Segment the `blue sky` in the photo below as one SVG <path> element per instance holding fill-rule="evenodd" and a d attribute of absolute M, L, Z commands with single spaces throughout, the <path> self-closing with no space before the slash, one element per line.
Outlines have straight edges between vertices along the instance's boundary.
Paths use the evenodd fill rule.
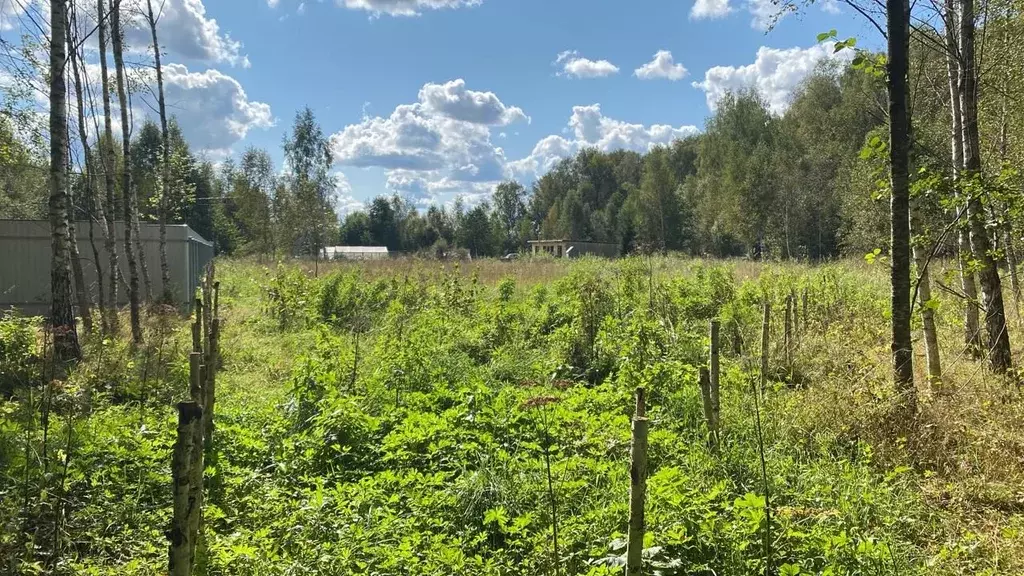
<path fill-rule="evenodd" d="M 877 44 L 876 33 L 860 18 L 842 11 L 833 0 L 785 16 L 768 32 L 765 21 L 779 10 L 768 0 L 236 0 L 165 0 L 160 26 L 169 111 L 176 115 L 192 145 L 216 160 L 239 155 L 249 145 L 266 148 L 281 168 L 281 142 L 299 108 L 309 105 L 332 142 L 338 181 L 338 211 L 352 210 L 378 194 L 401 193 L 420 205 L 448 202 L 458 195 L 481 200 L 502 178 L 515 177 L 529 183 L 559 159 L 583 147 L 645 149 L 700 130 L 718 97 L 731 88 L 758 87 L 777 113 L 784 113 L 789 94 L 820 60 L 831 57 L 831 48 L 815 43 L 817 33 L 830 29 Z M 20 2 L 0 0 L 0 34 L 14 34 Z M 127 34 L 136 62 L 145 63 L 148 32 L 139 24 Z M 147 95 L 139 93 L 136 114 L 149 115 Z M 151 72 L 141 65 L 135 75 L 144 83 L 153 81 Z"/>

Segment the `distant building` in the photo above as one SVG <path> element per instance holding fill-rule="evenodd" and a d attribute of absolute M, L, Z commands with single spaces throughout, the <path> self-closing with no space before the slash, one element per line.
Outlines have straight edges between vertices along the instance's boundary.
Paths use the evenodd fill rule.
<path fill-rule="evenodd" d="M 51 303 L 50 289 L 51 241 L 49 221 L 40 220 L 0 220 L 0 310 L 13 308 L 25 314 L 44 315 L 49 314 Z M 170 225 L 166 225 L 166 248 L 173 301 L 184 309 L 189 309 L 206 266 L 214 256 L 213 245 L 186 225 Z M 97 302 L 97 279 L 93 245 L 89 239 L 89 221 L 80 221 L 75 224 L 80 261 L 86 286 L 93 303 Z M 159 246 L 159 225 L 140 223 L 140 232 L 154 296 L 162 292 Z M 103 274 L 105 292 L 109 292 L 108 256 L 98 224 L 94 229 L 94 241 L 99 257 L 99 267 Z M 124 253 L 124 227 L 122 222 L 114 222 L 121 275 L 128 279 L 127 260 Z M 127 305 L 127 292 L 121 283 L 118 287 L 118 306 Z"/>
<path fill-rule="evenodd" d="M 386 259 L 390 256 L 387 247 L 381 246 L 330 246 L 324 248 L 323 257 L 328 260 L 343 259 L 361 260 L 376 259 Z"/>
<path fill-rule="evenodd" d="M 607 243 L 558 239 L 556 240 L 538 240 L 528 241 L 532 254 L 537 255 L 546 253 L 558 258 L 574 258 L 589 255 L 611 258 L 619 257 L 621 247 L 616 243 Z"/>

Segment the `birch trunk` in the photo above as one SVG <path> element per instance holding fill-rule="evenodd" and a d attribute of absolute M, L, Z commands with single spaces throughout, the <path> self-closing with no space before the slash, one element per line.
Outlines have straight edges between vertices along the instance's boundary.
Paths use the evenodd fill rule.
<path fill-rule="evenodd" d="M 145 302 L 152 302 L 152 287 L 151 278 L 149 274 L 148 267 L 144 244 L 142 240 L 138 206 L 137 191 L 133 189 L 132 196 L 133 209 L 132 220 L 133 240 L 135 247 L 142 279 L 142 284 L 144 291 L 142 300 Z"/>
<path fill-rule="evenodd" d="M 170 303 L 172 299 L 170 288 L 170 275 L 167 257 L 166 244 L 167 199 L 169 194 L 169 172 L 170 168 L 169 155 L 170 148 L 165 103 L 161 61 L 155 16 L 153 11 L 152 0 L 147 0 L 148 19 L 151 30 L 158 91 L 158 109 L 160 117 L 162 148 L 161 190 L 158 209 L 159 213 L 159 251 L 161 271 L 161 303 Z"/>
<path fill-rule="evenodd" d="M 102 215 L 103 210 L 96 184 L 92 153 L 89 146 L 85 120 L 83 91 L 79 63 L 80 59 L 75 40 L 77 36 L 77 18 L 73 12 L 69 17 L 70 23 L 67 34 L 68 44 L 71 49 L 70 56 L 77 107 L 78 134 L 83 153 L 85 168 L 87 177 L 85 181 L 86 191 L 85 195 L 88 199 L 89 239 L 92 251 L 97 280 L 97 302 L 99 311 L 101 330 L 104 334 L 109 332 L 108 318 L 104 298 L 104 279 L 100 255 L 95 243 L 94 232 L 94 209 L 98 206 Z M 101 221 L 101 230 L 105 238 L 108 234 L 105 219 Z"/>
<path fill-rule="evenodd" d="M 118 289 L 119 267 L 116 238 L 115 217 L 115 193 L 113 140 L 109 77 L 107 63 L 107 15 L 104 9 L 104 0 L 97 0 L 97 8 L 99 55 L 101 74 L 102 98 L 104 117 L 104 137 L 101 143 L 101 163 L 103 170 L 106 203 L 104 216 L 106 225 L 104 242 L 108 257 L 109 310 L 107 324 L 112 334 L 118 332 Z"/>
<path fill-rule="evenodd" d="M 1004 231 L 1004 248 L 1007 265 L 1011 282 L 1011 290 L 1015 301 L 1019 300 L 1021 295 L 1018 271 L 1018 262 L 1013 240 L 1013 228 L 1012 223 L 1007 222 Z"/>
<path fill-rule="evenodd" d="M 79 249 L 77 240 L 75 199 L 73 192 L 69 186 L 66 195 L 67 233 L 69 253 L 76 300 L 79 308 L 78 313 L 81 318 L 83 330 L 88 334 L 93 332 L 92 315 L 89 293 L 86 288 Z"/>
<path fill-rule="evenodd" d="M 81 357 L 73 308 L 67 218 L 67 130 L 66 89 L 64 71 L 66 57 L 65 46 L 65 0 L 51 0 L 50 5 L 51 38 L 49 60 L 49 97 L 50 161 L 48 213 L 51 230 L 51 301 L 50 322 L 52 326 L 55 358 L 59 361 L 72 361 Z"/>
<path fill-rule="evenodd" d="M 960 180 L 960 173 L 963 167 L 962 115 L 960 99 L 959 56 L 958 28 L 954 0 L 945 0 L 945 32 L 947 73 L 950 95 L 952 172 L 954 195 L 957 200 L 958 210 L 957 217 L 962 217 L 962 195 L 959 190 Z M 962 291 L 966 300 L 964 314 L 964 340 L 966 348 L 973 357 L 978 358 L 982 352 L 979 305 L 976 278 L 971 263 L 971 251 L 969 239 L 968 226 L 961 221 L 957 227 L 957 257 Z"/>
<path fill-rule="evenodd" d="M 1010 345 L 1003 302 L 1001 281 L 986 228 L 984 210 L 980 197 L 982 172 L 977 106 L 978 102 L 977 75 L 975 64 L 975 17 L 974 0 L 961 0 L 960 23 L 960 99 L 963 124 L 962 136 L 964 156 L 963 177 L 971 188 L 967 194 L 967 214 L 969 221 L 971 247 L 979 266 L 978 274 L 982 292 L 990 367 L 995 373 L 1006 374 L 1011 370 L 1012 364 Z"/>
<path fill-rule="evenodd" d="M 915 245 L 913 249 L 913 254 L 918 271 L 918 293 L 920 310 L 922 322 L 929 382 L 934 386 L 941 381 L 941 366 L 934 310 L 931 306 L 932 295 L 931 291 L 927 257 L 919 247 Z"/>
<path fill-rule="evenodd" d="M 121 119 L 123 160 L 122 177 L 122 197 L 124 224 L 124 246 L 128 262 L 129 278 L 129 301 L 132 336 L 133 342 L 137 344 L 142 343 L 142 335 L 140 315 L 139 277 L 138 266 L 132 238 L 136 212 L 135 195 L 132 187 L 130 139 L 130 129 L 123 57 L 123 36 L 120 24 L 120 0 L 111 0 L 110 9 L 110 21 L 119 106 Z"/>
<path fill-rule="evenodd" d="M 1014 225 L 1010 218 L 1005 218 L 1002 228 L 1004 255 L 1010 278 L 1011 288 L 1015 306 L 1018 306 L 1021 294 L 1016 250 L 1014 244 Z M 999 142 L 1000 169 L 1005 170 L 1008 166 L 1008 149 L 1009 145 L 1007 95 L 1011 93 L 1011 76 L 1005 72 L 1002 79 Z M 1012 53 L 1009 35 L 1004 31 L 1002 35 L 1002 48 L 1005 54 Z M 1004 25 L 1008 23 L 1010 18 L 1008 13 Z"/>

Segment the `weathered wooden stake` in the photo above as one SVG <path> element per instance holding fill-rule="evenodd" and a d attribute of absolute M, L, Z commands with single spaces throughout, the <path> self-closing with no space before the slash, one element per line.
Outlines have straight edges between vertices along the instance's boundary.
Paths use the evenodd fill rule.
<path fill-rule="evenodd" d="M 209 337 L 211 326 L 213 306 L 212 301 L 212 288 L 213 262 L 211 261 L 206 270 L 206 275 L 202 284 L 202 299 L 203 303 L 202 316 L 202 332 L 204 349 L 202 349 L 207 359 L 210 357 L 210 344 Z"/>
<path fill-rule="evenodd" d="M 794 344 L 796 344 L 799 340 L 801 316 L 799 310 L 797 296 L 795 291 L 791 291 L 790 298 L 792 302 L 793 316 L 793 330 Z"/>
<path fill-rule="evenodd" d="M 191 576 L 191 546 L 188 518 L 189 513 L 190 465 L 195 429 L 202 417 L 202 407 L 195 402 L 182 402 L 177 404 L 178 417 L 177 436 L 172 455 L 172 475 L 173 509 L 171 529 L 167 533 L 169 544 L 169 576 Z"/>
<path fill-rule="evenodd" d="M 647 466 L 647 445 L 649 421 L 645 413 L 644 390 L 640 387 L 636 391 L 636 406 L 632 426 L 628 539 L 626 557 L 626 576 L 638 576 L 642 574 L 642 556 L 645 527 L 645 501 Z"/>
<path fill-rule="evenodd" d="M 805 286 L 802 291 L 802 309 L 803 325 L 805 332 L 808 324 L 808 288 Z"/>
<path fill-rule="evenodd" d="M 709 376 L 709 380 L 712 405 L 712 412 L 714 420 L 715 439 L 717 443 L 720 432 L 720 338 L 720 323 L 718 319 L 713 319 L 710 324 Z"/>
<path fill-rule="evenodd" d="M 699 383 L 701 392 L 703 411 L 708 431 L 708 437 L 709 445 L 713 453 L 718 454 L 717 429 L 715 419 L 712 396 L 710 378 L 708 369 L 704 367 L 700 367 L 699 372 Z"/>
<path fill-rule="evenodd" d="M 792 351 L 793 345 L 792 326 L 794 303 L 792 295 L 786 297 L 786 306 L 784 316 L 784 359 L 787 372 L 792 372 Z"/>
<path fill-rule="evenodd" d="M 202 300 L 199 298 L 195 298 L 195 319 L 191 327 L 192 333 L 192 349 L 194 352 L 198 352 L 202 351 L 202 326 L 203 304 Z"/>
<path fill-rule="evenodd" d="M 192 449 L 190 454 L 188 508 L 187 520 L 190 566 L 194 565 L 195 553 L 199 530 L 203 495 L 204 459 L 204 429 L 201 422 L 192 427 Z M 190 354 L 190 394 L 192 401 L 201 407 L 203 400 L 203 394 L 204 372 L 202 364 L 202 351 L 195 351 Z"/>
<path fill-rule="evenodd" d="M 213 286 L 213 318 L 219 318 L 219 291 L 220 281 L 214 281 Z"/>
<path fill-rule="evenodd" d="M 206 362 L 206 379 L 204 389 L 204 448 L 208 451 L 212 446 L 212 440 L 214 425 L 213 421 L 215 401 L 216 375 L 219 358 L 219 332 L 220 322 L 219 318 L 213 317 L 209 337 L 209 356 Z"/>
<path fill-rule="evenodd" d="M 764 304 L 763 313 L 761 352 L 760 379 L 761 389 L 762 393 L 766 389 L 769 365 L 770 324 L 771 308 L 771 302 L 766 300 Z"/>

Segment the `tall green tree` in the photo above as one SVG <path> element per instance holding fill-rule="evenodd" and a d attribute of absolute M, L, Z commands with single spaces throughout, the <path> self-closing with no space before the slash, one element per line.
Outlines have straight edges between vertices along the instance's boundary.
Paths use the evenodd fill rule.
<path fill-rule="evenodd" d="M 514 180 L 508 180 L 497 185 L 492 196 L 495 216 L 501 238 L 501 251 L 506 252 L 515 252 L 521 248 L 525 240 L 521 224 L 526 217 L 526 203 L 527 191 L 520 183 Z"/>
<path fill-rule="evenodd" d="M 679 203 L 676 194 L 676 183 L 672 173 L 669 161 L 669 150 L 662 148 L 657 148 L 649 153 L 645 159 L 641 184 L 635 195 L 634 217 L 637 231 L 637 241 L 648 250 L 665 253 L 670 249 L 677 249 L 681 247 L 680 239 L 682 235 Z"/>
<path fill-rule="evenodd" d="M 272 196 L 276 187 L 276 179 L 273 162 L 268 152 L 250 147 L 244 153 L 237 167 L 233 172 L 230 196 L 234 209 L 234 217 L 241 242 L 240 251 L 247 253 L 265 255 L 275 252 L 272 216 Z"/>
<path fill-rule="evenodd" d="M 368 225 L 370 240 L 375 245 L 385 246 L 392 251 L 400 249 L 400 240 L 394 207 L 388 198 L 384 196 L 377 196 L 371 203 L 368 214 Z"/>
<path fill-rule="evenodd" d="M 310 108 L 306 106 L 296 114 L 291 133 L 285 137 L 284 146 L 285 159 L 289 169 L 288 183 L 291 190 L 291 221 L 298 226 L 293 250 L 318 259 L 328 238 L 335 236 L 331 232 L 336 226 L 337 218 L 333 211 L 333 195 L 336 183 L 330 172 L 333 161 L 328 140 Z"/>
<path fill-rule="evenodd" d="M 460 247 L 467 249 L 472 257 L 479 257 L 494 256 L 496 245 L 489 216 L 489 207 L 488 203 L 482 203 L 467 211 L 459 220 L 457 235 L 457 242 Z"/>

